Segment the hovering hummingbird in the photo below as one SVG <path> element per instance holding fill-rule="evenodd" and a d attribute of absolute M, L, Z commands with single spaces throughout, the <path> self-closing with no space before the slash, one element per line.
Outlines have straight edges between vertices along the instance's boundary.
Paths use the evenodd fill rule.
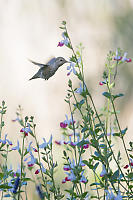
<path fill-rule="evenodd" d="M 53 76 L 58 69 L 59 67 L 68 62 L 69 61 L 67 61 L 62 57 L 58 57 L 56 58 L 52 58 L 47 64 L 43 64 L 35 62 L 31 60 L 30 61 L 34 64 L 39 66 L 40 68 L 36 74 L 31 78 L 29 80 L 35 79 L 37 78 L 41 78 L 47 80 L 52 76 Z"/>

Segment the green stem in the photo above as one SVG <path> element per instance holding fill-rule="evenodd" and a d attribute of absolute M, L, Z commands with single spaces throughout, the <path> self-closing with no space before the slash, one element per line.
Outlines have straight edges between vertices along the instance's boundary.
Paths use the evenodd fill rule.
<path fill-rule="evenodd" d="M 121 136 L 121 137 L 125 151 L 128 159 L 131 171 L 132 171 L 131 165 L 130 164 L 130 160 L 127 150 L 123 136 L 119 121 L 117 116 L 115 107 L 113 99 L 112 100 L 112 95 L 110 95 L 111 98 L 110 98 L 113 108 L 115 116 L 117 123 Z M 107 81 L 107 85 L 109 93 L 111 94 L 111 90 L 110 90 L 108 82 Z"/>
<path fill-rule="evenodd" d="M 35 131 L 35 126 L 33 122 L 33 134 L 35 138 L 37 150 L 38 155 L 39 163 L 40 170 L 43 181 L 46 191 L 48 198 L 50 200 L 48 193 L 47 184 L 46 184 L 42 170 L 41 163 L 40 153 L 39 146 L 36 136 Z"/>
<path fill-rule="evenodd" d="M 22 175 L 23 171 L 23 164 L 24 150 L 24 142 L 25 136 L 24 134 L 23 138 L 21 152 L 21 171 L 20 178 L 19 189 L 18 200 L 19 200 L 21 195 L 20 196 L 21 185 L 23 174 Z"/>

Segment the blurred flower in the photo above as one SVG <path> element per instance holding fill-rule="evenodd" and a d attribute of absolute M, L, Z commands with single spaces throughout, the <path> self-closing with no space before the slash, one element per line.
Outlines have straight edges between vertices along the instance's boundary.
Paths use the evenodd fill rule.
<path fill-rule="evenodd" d="M 121 61 L 123 62 L 127 61 L 125 62 L 131 62 L 133 60 L 131 58 L 127 58 L 127 52 L 125 52 L 123 57 Z"/>
<path fill-rule="evenodd" d="M 39 174 L 40 170 L 41 169 L 37 169 L 35 172 L 35 174 Z"/>
<path fill-rule="evenodd" d="M 85 149 L 89 148 L 89 144 L 84 144 L 83 147 L 83 149 Z"/>
<path fill-rule="evenodd" d="M 36 188 L 38 194 L 40 198 L 40 199 L 44 199 L 44 194 L 42 190 L 41 185 L 37 185 Z"/>
<path fill-rule="evenodd" d="M 126 165 L 125 164 L 124 169 L 126 169 L 130 166 L 128 165 Z"/>
<path fill-rule="evenodd" d="M 12 120 L 12 122 L 20 121 L 19 117 L 17 117 L 17 118 Z"/>
<path fill-rule="evenodd" d="M 115 199 L 115 195 L 113 193 L 111 187 L 110 189 L 105 191 L 107 193 L 106 198 L 106 200 L 114 200 Z"/>
<path fill-rule="evenodd" d="M 107 81 L 100 81 L 99 84 L 101 86 L 107 83 L 105 82 Z"/>
<path fill-rule="evenodd" d="M 54 142 L 58 145 L 61 145 L 63 143 L 60 141 L 55 140 Z"/>
<path fill-rule="evenodd" d="M 32 147 L 32 148 L 34 152 L 38 152 L 38 150 L 36 148 Z"/>
<path fill-rule="evenodd" d="M 64 178 L 62 181 L 62 184 L 66 183 L 66 180 Z"/>
<path fill-rule="evenodd" d="M 118 195 L 113 199 L 116 200 L 122 200 L 123 199 L 121 195 L 121 192 L 119 190 Z"/>
<path fill-rule="evenodd" d="M 13 191 L 14 195 L 16 193 L 19 186 L 20 179 L 19 176 L 15 179 Z"/>
<path fill-rule="evenodd" d="M 114 57 L 115 58 L 113 59 L 118 61 L 122 59 L 122 57 L 118 55 L 119 53 L 118 52 L 118 48 L 116 51 L 116 56 Z"/>

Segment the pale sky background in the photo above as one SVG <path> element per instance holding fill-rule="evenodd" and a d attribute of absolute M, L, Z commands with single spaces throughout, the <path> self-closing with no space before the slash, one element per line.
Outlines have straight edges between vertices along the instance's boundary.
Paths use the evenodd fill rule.
<path fill-rule="evenodd" d="M 85 78 L 91 91 L 97 106 L 101 106 L 103 102 L 102 92 L 105 90 L 97 84 L 101 80 L 107 53 L 110 50 L 115 50 L 118 46 L 128 52 L 129 57 L 133 57 L 133 25 L 132 21 L 133 17 L 133 0 L 127 0 L 123 1 L 119 0 L 72 0 L 9 0 L 0 0 L 0 64 L 1 68 L 0 75 L 0 101 L 5 100 L 8 107 L 6 118 L 6 127 L 4 130 L 14 142 L 18 136 L 19 127 L 10 121 L 16 117 L 15 113 L 19 104 L 24 108 L 23 114 L 28 116 L 33 115 L 37 124 L 37 132 L 38 138 L 44 137 L 48 140 L 52 133 L 54 138 L 60 139 L 60 130 L 59 123 L 65 119 L 65 113 L 69 114 L 69 110 L 64 100 L 66 94 L 68 78 L 67 75 L 67 65 L 62 66 L 53 77 L 46 81 L 41 79 L 28 81 L 39 68 L 28 61 L 28 58 L 38 62 L 46 62 L 52 56 L 62 56 L 68 59 L 71 55 L 71 51 L 64 47 L 57 47 L 58 42 L 62 39 L 62 32 L 59 28 L 63 19 L 67 21 L 68 31 L 72 40 L 74 47 L 82 42 L 85 47 L 83 54 L 84 62 Z M 132 87 L 133 83 L 133 64 L 123 65 L 119 70 L 117 80 L 119 92 L 125 93 L 125 97 L 119 102 L 119 108 L 122 108 L 121 117 L 121 122 L 123 129 L 128 125 L 129 131 L 126 140 L 133 138 L 132 130 L 133 108 L 133 91 Z M 77 87 L 79 83 L 75 83 Z"/>

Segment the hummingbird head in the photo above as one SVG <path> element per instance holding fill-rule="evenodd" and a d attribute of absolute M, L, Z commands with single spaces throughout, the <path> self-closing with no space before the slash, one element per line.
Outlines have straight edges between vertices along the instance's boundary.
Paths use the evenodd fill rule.
<path fill-rule="evenodd" d="M 69 61 L 67 61 L 62 57 L 57 57 L 55 63 L 57 64 L 55 65 L 59 67 L 68 62 Z"/>

